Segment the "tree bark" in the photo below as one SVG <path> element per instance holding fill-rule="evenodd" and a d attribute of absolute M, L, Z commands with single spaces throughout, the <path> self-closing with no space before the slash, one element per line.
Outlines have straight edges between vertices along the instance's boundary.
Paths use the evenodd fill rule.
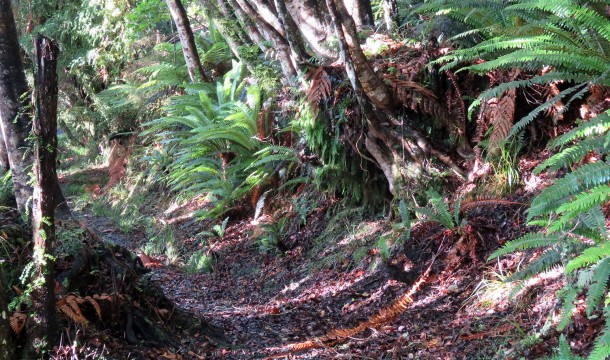
<path fill-rule="evenodd" d="M 384 15 L 384 20 L 386 27 L 387 32 L 390 33 L 396 28 L 397 4 L 397 0 L 382 0 L 382 3 Z"/>
<path fill-rule="evenodd" d="M 26 140 L 29 133 L 30 120 L 29 109 L 29 91 L 20 55 L 20 49 L 10 0 L 0 0 L 0 126 L 6 147 L 7 155 L 12 174 L 15 197 L 19 211 L 23 214 L 27 212 L 27 201 L 31 198 L 32 188 L 29 184 L 29 167 L 31 163 L 31 145 Z"/>
<path fill-rule="evenodd" d="M 277 60 L 279 61 L 283 74 L 290 82 L 294 82 L 298 74 L 297 73 L 294 59 L 292 57 L 291 49 L 287 41 L 281 33 L 277 31 L 274 27 L 267 22 L 267 19 L 263 19 L 249 1 L 245 0 L 236 0 L 236 5 L 240 6 L 247 15 L 256 23 L 267 40 L 272 41 L 276 47 L 277 55 Z"/>
<path fill-rule="evenodd" d="M 198 78 L 205 82 L 211 82 L 206 75 L 198 54 L 192 29 L 185 9 L 180 0 L 166 0 L 170 13 L 178 31 L 184 57 L 191 82 L 196 82 Z"/>
<path fill-rule="evenodd" d="M 376 108 L 386 110 L 391 110 L 395 108 L 395 100 L 390 89 L 373 70 L 370 63 L 364 54 L 358 41 L 356 24 L 353 19 L 349 14 L 342 0 L 335 0 L 334 3 L 337 14 L 337 19 L 344 29 L 336 29 L 337 33 L 340 31 L 344 33 L 353 61 L 357 76 L 360 81 L 363 90 Z"/>
<path fill-rule="evenodd" d="M 287 10 L 299 29 L 303 37 L 307 42 L 314 53 L 320 58 L 321 62 L 331 62 L 337 60 L 339 55 L 335 48 L 328 44 L 332 39 L 333 31 L 333 27 L 326 7 L 323 2 L 312 0 L 285 0 Z"/>
<path fill-rule="evenodd" d="M 0 269 L 0 360 L 13 360 L 15 348 L 14 349 L 13 338 L 9 322 L 9 318 L 8 305 L 6 295 L 5 280 L 1 267 Z"/>
<path fill-rule="evenodd" d="M 55 234 L 54 217 L 56 200 L 55 200 L 57 140 L 57 95 L 58 91 L 56 67 L 59 50 L 58 46 L 42 35 L 38 35 L 35 41 L 35 52 L 37 64 L 37 72 L 35 77 L 36 99 L 36 115 L 33 122 L 33 133 L 35 137 L 35 144 L 34 148 L 35 162 L 34 170 L 36 179 L 34 190 L 33 211 L 33 226 L 34 248 L 33 257 L 34 267 L 32 299 L 33 307 L 33 313 L 28 324 L 29 347 L 26 353 L 33 354 L 38 358 L 45 357 L 55 344 L 58 334 L 55 305 L 54 258 Z"/>
<path fill-rule="evenodd" d="M 31 102 L 29 90 L 20 53 L 20 49 L 13 15 L 11 9 L 10 0 L 0 0 L 0 129 L 5 143 L 8 160 L 12 175 L 15 197 L 19 211 L 23 214 L 29 213 L 30 206 L 27 202 L 32 198 L 33 190 L 29 183 L 30 177 L 29 172 L 33 160 L 32 143 L 28 141 L 32 119 L 31 110 Z M 70 211 L 55 174 L 55 188 L 56 209 L 61 216 L 68 216 Z"/>
<path fill-rule="evenodd" d="M 8 155 L 5 142 L 0 128 L 0 176 L 4 175 L 6 172 L 10 170 Z"/>
<path fill-rule="evenodd" d="M 353 18 L 356 24 L 357 30 L 360 31 L 367 27 L 371 28 L 374 27 L 374 19 L 370 0 L 344 0 L 345 7 L 346 7 L 349 13 Z"/>
<path fill-rule="evenodd" d="M 281 24 L 284 30 L 285 37 L 289 44 L 291 49 L 293 58 L 298 62 L 302 62 L 305 58 L 309 58 L 296 24 L 288 12 L 285 1 L 283 0 L 275 0 L 275 4 Z"/>

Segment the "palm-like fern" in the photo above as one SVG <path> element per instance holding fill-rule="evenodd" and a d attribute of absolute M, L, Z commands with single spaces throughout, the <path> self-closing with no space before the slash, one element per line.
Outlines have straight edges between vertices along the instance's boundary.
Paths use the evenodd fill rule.
<path fill-rule="evenodd" d="M 197 194 L 207 194 L 214 200 L 214 207 L 204 215 L 215 216 L 231 208 L 233 202 L 246 194 L 256 183 L 256 177 L 248 177 L 246 170 L 256 159 L 255 153 L 261 148 L 262 143 L 256 139 L 258 113 L 260 109 L 261 97 L 260 88 L 251 85 L 246 91 L 243 79 L 243 66 L 235 62 L 233 70 L 226 74 L 223 82 L 212 86 L 201 84 L 185 85 L 186 94 L 175 97 L 165 109 L 167 116 L 146 123 L 143 135 L 154 135 L 164 146 L 167 152 L 173 154 L 174 160 L 170 166 L 168 178 L 170 186 L 184 197 L 191 197 Z M 245 102 L 239 99 L 245 96 Z"/>

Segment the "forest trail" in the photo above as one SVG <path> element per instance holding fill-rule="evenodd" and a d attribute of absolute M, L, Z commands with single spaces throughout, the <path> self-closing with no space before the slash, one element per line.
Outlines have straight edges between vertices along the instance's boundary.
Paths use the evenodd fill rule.
<path fill-rule="evenodd" d="M 318 240 L 330 226 L 323 206 L 312 215 L 293 249 L 282 254 L 262 253 L 256 239 L 259 226 L 248 218 L 229 222 L 223 234 L 210 240 L 210 252 L 214 257 L 213 272 L 193 275 L 177 264 L 168 264 L 167 257 L 142 255 L 142 248 L 148 240 L 144 232 L 137 231 L 127 235 L 119 230 L 112 220 L 85 210 L 80 216 L 84 223 L 102 233 L 107 240 L 126 247 L 138 255 L 151 271 L 148 276 L 178 307 L 203 318 L 224 331 L 225 341 L 214 340 L 198 333 L 180 339 L 182 350 L 150 349 L 144 351 L 145 357 L 156 358 L 173 355 L 177 358 L 218 358 L 241 359 L 278 357 L 309 358 L 381 358 L 452 359 L 535 357 L 549 353 L 555 344 L 540 341 L 536 346 L 526 348 L 528 330 L 542 326 L 543 314 L 553 303 L 552 290 L 561 286 L 560 282 L 552 278 L 545 280 L 545 286 L 533 285 L 522 302 L 512 303 L 506 300 L 511 287 L 500 282 L 518 263 L 516 258 L 508 258 L 497 264 L 486 263 L 487 256 L 504 242 L 524 233 L 523 206 L 502 204 L 474 209 L 468 215 L 468 224 L 461 233 L 432 223 L 420 223 L 413 228 L 411 238 L 397 256 L 384 265 L 373 248 L 360 259 L 340 248 L 335 250 L 340 256 L 329 257 L 331 249 L 320 249 Z M 177 220 L 171 224 L 174 238 L 197 250 L 196 235 L 211 225 L 188 216 L 196 204 L 187 204 L 181 213 L 171 215 Z M 335 330 L 355 327 L 378 315 L 381 310 L 391 306 L 410 290 L 414 290 L 413 302 L 398 312 L 396 318 L 373 324 L 369 321 L 356 335 Z M 376 237 L 386 220 L 372 217 L 350 231 L 345 228 L 336 240 L 338 246 L 355 240 L 360 232 L 362 239 Z M 424 280 L 416 290 L 412 285 L 419 279 Z M 430 265 L 430 276 L 420 277 Z M 330 341 L 328 333 L 338 336 L 336 341 Z M 499 266 L 500 274 L 490 271 Z M 346 224 L 358 220 L 345 218 Z"/>

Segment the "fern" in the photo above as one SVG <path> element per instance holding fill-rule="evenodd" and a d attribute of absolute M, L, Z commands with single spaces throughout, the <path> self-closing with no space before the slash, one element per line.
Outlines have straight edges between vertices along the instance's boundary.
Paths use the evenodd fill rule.
<path fill-rule="evenodd" d="M 557 330 L 562 331 L 569 323 L 572 317 L 572 314 L 575 307 L 574 303 L 579 292 L 578 288 L 572 287 L 568 287 L 562 295 L 562 293 L 558 294 L 558 298 L 562 298 L 563 302 L 561 319 L 557 325 Z"/>
<path fill-rule="evenodd" d="M 564 335 L 561 335 L 559 339 L 559 347 L 555 356 L 552 357 L 551 360 L 584 360 L 584 358 L 577 356 L 573 355 L 570 347 Z"/>
<path fill-rule="evenodd" d="M 556 235 L 547 235 L 540 233 L 530 233 L 525 235 L 518 239 L 510 241 L 501 248 L 492 253 L 489 257 L 490 260 L 518 251 L 529 249 L 551 246 L 557 244 L 562 239 Z"/>
<path fill-rule="evenodd" d="M 597 307 L 607 291 L 608 279 L 610 275 L 610 258 L 605 258 L 598 263 L 594 268 L 594 275 L 590 286 L 588 290 L 586 302 L 587 306 L 587 315 L 590 316 L 595 308 Z"/>
<path fill-rule="evenodd" d="M 610 354 L 610 317 L 609 310 L 606 306 L 604 313 L 606 320 L 604 328 L 601 333 L 595 341 L 594 347 L 591 353 L 587 359 L 590 360 L 600 360 L 607 359 Z"/>

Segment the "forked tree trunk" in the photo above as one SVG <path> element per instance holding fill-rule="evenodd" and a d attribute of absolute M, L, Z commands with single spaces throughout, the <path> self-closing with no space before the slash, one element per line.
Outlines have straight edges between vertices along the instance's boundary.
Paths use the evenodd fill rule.
<path fill-rule="evenodd" d="M 349 47 L 349 52 L 351 53 L 357 76 L 360 81 L 363 90 L 376 108 L 386 110 L 390 110 L 394 108 L 396 104 L 390 88 L 381 79 L 374 71 L 370 63 L 364 54 L 358 41 L 357 28 L 353 19 L 349 14 L 342 0 L 334 0 L 334 4 L 336 8 L 338 20 L 343 29 L 336 30 L 344 32 L 345 38 Z"/>
<path fill-rule="evenodd" d="M 199 79 L 206 82 L 210 82 L 205 73 L 196 46 L 194 37 L 186 11 L 180 0 L 166 0 L 167 5 L 178 32 L 184 57 L 191 82 L 195 82 Z"/>
<path fill-rule="evenodd" d="M 35 137 L 34 154 L 35 159 L 34 170 L 36 181 L 34 187 L 33 212 L 34 264 L 34 273 L 31 280 L 33 284 L 32 299 L 33 313 L 28 322 L 29 347 L 26 351 L 28 356 L 35 354 L 35 358 L 45 357 L 55 344 L 57 337 L 57 325 L 55 305 L 54 282 L 54 258 L 55 234 L 54 217 L 56 200 L 55 198 L 57 141 L 57 97 L 58 91 L 56 67 L 59 50 L 57 45 L 42 35 L 38 35 L 35 42 L 35 53 L 37 64 L 37 70 L 35 78 L 36 98 L 36 115 L 33 122 L 33 133 Z"/>

